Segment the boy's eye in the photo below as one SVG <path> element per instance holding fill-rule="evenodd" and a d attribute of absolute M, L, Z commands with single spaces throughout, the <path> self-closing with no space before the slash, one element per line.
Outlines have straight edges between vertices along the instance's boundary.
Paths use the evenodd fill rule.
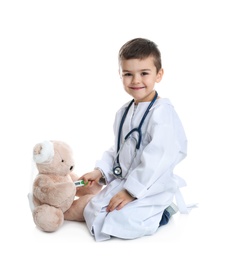
<path fill-rule="evenodd" d="M 130 73 L 124 73 L 123 76 L 132 76 L 132 74 Z"/>
<path fill-rule="evenodd" d="M 142 72 L 143 77 L 144 75 L 148 75 L 150 73 L 146 72 Z"/>

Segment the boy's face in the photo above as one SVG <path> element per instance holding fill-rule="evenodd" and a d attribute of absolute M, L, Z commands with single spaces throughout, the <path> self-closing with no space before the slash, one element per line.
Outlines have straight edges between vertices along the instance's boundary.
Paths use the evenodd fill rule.
<path fill-rule="evenodd" d="M 154 96 L 153 92 L 155 83 L 157 83 L 161 81 L 163 74 L 163 68 L 158 73 L 154 64 L 154 58 L 150 56 L 146 58 L 141 60 L 140 59 L 136 59 L 122 60 L 120 64 L 120 74 L 125 91 L 134 98 L 136 104 L 140 102 L 147 102 L 151 101 Z"/>

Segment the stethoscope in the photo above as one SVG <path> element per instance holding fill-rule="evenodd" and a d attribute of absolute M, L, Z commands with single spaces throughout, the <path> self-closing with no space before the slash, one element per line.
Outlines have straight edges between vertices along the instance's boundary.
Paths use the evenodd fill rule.
<path fill-rule="evenodd" d="M 119 158 L 120 153 L 122 146 L 120 147 L 121 138 L 122 128 L 126 118 L 128 112 L 130 108 L 134 101 L 134 98 L 129 104 L 124 113 L 121 120 L 118 133 L 117 147 L 117 151 L 116 158 L 114 162 L 114 166 L 115 164 L 117 165 L 113 167 L 113 174 L 118 178 L 122 178 L 122 169 L 120 165 Z M 155 90 L 155 94 L 153 99 L 148 106 L 142 118 L 138 127 L 134 128 L 130 131 L 128 133 L 125 137 L 124 140 L 123 144 L 124 144 L 126 140 L 130 137 L 132 133 L 136 132 L 138 133 L 138 137 L 135 149 L 135 151 L 139 149 L 140 147 L 141 142 L 142 138 L 141 128 L 148 113 L 156 100 L 158 96 L 158 94 Z"/>

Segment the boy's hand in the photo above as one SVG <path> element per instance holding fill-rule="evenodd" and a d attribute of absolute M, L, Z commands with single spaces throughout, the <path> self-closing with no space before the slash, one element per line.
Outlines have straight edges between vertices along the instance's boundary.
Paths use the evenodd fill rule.
<path fill-rule="evenodd" d="M 122 190 L 112 197 L 106 210 L 108 212 L 110 212 L 114 210 L 115 209 L 119 210 L 123 208 L 126 204 L 136 199 L 130 195 L 126 190 Z"/>
<path fill-rule="evenodd" d="M 95 170 L 91 172 L 89 172 L 80 177 L 79 180 L 83 180 L 84 181 L 86 185 L 84 186 L 92 186 L 94 182 L 98 183 L 98 181 L 101 177 L 102 175 L 100 171 L 101 170 Z"/>

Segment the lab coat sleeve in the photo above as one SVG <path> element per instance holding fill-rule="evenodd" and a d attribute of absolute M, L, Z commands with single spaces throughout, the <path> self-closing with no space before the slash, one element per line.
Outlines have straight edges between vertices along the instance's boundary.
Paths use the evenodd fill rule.
<path fill-rule="evenodd" d="M 164 190 L 166 185 L 168 185 L 171 180 L 167 178 L 162 181 L 162 178 L 165 173 L 172 174 L 173 169 L 177 163 L 181 161 L 186 155 L 186 138 L 181 124 L 178 118 L 173 113 L 166 111 L 160 111 L 160 110 L 154 113 L 156 114 L 151 123 L 151 126 L 147 132 L 150 135 L 151 139 L 150 143 L 144 148 L 141 157 L 140 163 L 129 175 L 125 183 L 124 188 L 134 196 L 137 198 L 143 197 L 150 193 L 151 194 L 155 194 L 160 192 Z M 157 181 L 160 179 L 161 177 L 161 181 Z"/>
<path fill-rule="evenodd" d="M 109 150 L 104 152 L 102 157 L 101 160 L 98 160 L 95 165 L 95 168 L 100 168 L 103 172 L 106 179 L 106 182 L 109 183 L 115 178 L 114 175 L 111 174 L 112 170 L 112 166 L 114 161 L 114 147 L 111 147 Z"/>
<path fill-rule="evenodd" d="M 103 153 L 102 158 L 96 162 L 95 167 L 96 168 L 100 168 L 103 172 L 106 179 L 106 182 L 109 183 L 113 180 L 115 179 L 115 177 L 112 173 L 112 170 L 116 154 L 118 133 L 119 126 L 122 115 L 127 104 L 125 104 L 121 109 L 117 111 L 114 122 L 113 126 L 114 136 L 115 134 L 114 146 L 113 146 L 109 149 Z"/>

